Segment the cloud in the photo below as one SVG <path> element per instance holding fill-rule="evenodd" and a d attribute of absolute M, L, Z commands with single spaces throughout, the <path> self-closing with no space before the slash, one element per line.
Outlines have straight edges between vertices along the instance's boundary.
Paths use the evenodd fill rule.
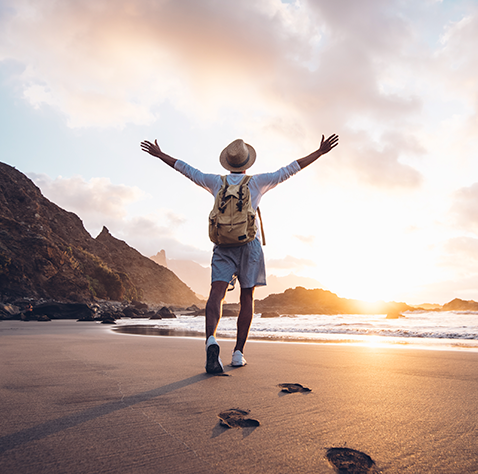
<path fill-rule="evenodd" d="M 403 49 L 412 39 L 405 19 L 390 16 L 377 2 L 362 2 L 359 9 L 351 2 L 313 2 L 285 4 L 277 0 L 235 2 L 232 8 L 230 2 L 184 0 L 180 1 L 164 0 L 160 2 L 118 0 L 113 4 L 105 0 L 87 0 L 59 3 L 52 0 L 10 0 L 16 14 L 4 18 L 0 46 L 0 57 L 16 59 L 27 66 L 20 77 L 26 98 L 36 107 L 45 102 L 66 113 L 71 126 L 120 126 L 125 123 L 150 123 L 154 119 L 153 106 L 167 99 L 178 107 L 201 116 L 213 115 L 227 107 L 251 110 L 274 117 L 284 110 L 318 124 L 324 123 L 323 111 L 327 110 L 327 121 L 342 127 L 345 118 L 358 113 L 379 116 L 381 121 L 409 113 L 418 107 L 415 99 L 382 93 L 379 82 L 386 65 L 403 55 Z"/>
<path fill-rule="evenodd" d="M 410 156 L 424 154 L 425 151 L 415 138 L 396 132 L 387 132 L 380 139 L 378 143 L 371 139 L 369 143 L 364 145 L 357 142 L 357 152 L 346 159 L 355 172 L 358 179 L 362 179 L 374 186 L 385 188 L 417 188 L 423 182 L 423 176 L 413 167 L 400 161 L 401 155 Z"/>
<path fill-rule="evenodd" d="M 344 139 L 333 155 L 342 158 L 331 165 L 337 169 L 345 163 L 360 183 L 405 190 L 418 187 L 423 179 L 414 164 L 420 144 L 418 126 L 422 121 L 428 89 L 441 87 L 451 97 L 446 85 L 453 85 L 453 90 L 469 90 L 469 97 L 476 97 L 477 52 L 473 49 L 478 34 L 476 10 L 471 9 L 466 19 L 449 25 L 436 56 L 426 44 L 430 31 L 421 31 L 420 15 L 429 17 L 429 8 L 440 9 L 440 3 L 412 4 L 405 6 L 400 0 L 380 1 L 320 0 L 286 3 L 276 0 L 229 2 L 185 0 L 177 1 L 83 0 L 75 2 L 59 2 L 52 0 L 5 0 L 7 14 L 0 17 L 0 60 L 8 58 L 24 64 L 24 69 L 16 75 L 25 99 L 35 108 L 47 104 L 62 112 L 71 127 L 122 127 L 128 124 L 152 124 L 162 112 L 162 105 L 167 102 L 200 125 L 224 123 L 245 131 L 256 141 L 266 140 L 265 146 L 283 140 L 304 151 L 317 146 L 321 133 L 339 133 Z M 386 136 L 400 129 L 400 139 L 391 140 Z M 413 139 L 418 146 L 409 147 Z"/>
<path fill-rule="evenodd" d="M 408 298 L 413 298 L 417 304 L 424 303 L 435 303 L 444 304 L 449 302 L 456 298 L 478 301 L 478 275 L 475 274 L 471 276 L 442 281 L 421 286 L 416 288 L 415 291 L 407 295 L 407 301 L 411 301 Z"/>
<path fill-rule="evenodd" d="M 476 137 L 476 127 L 478 123 L 478 86 L 475 79 L 478 74 L 478 52 L 475 46 L 478 41 L 478 7 L 472 2 L 459 20 L 448 23 L 441 38 L 441 48 L 435 53 L 435 59 L 438 64 L 436 68 L 444 94 L 462 102 L 464 111 L 468 119 L 463 130 L 466 139 Z"/>
<path fill-rule="evenodd" d="M 91 178 L 89 182 L 85 181 L 81 176 L 75 176 L 71 178 L 60 177 L 53 179 L 44 174 L 29 173 L 28 175 L 49 199 L 66 209 L 78 213 L 82 216 L 89 227 L 103 227 L 99 221 L 107 216 L 108 220 L 124 218 L 127 214 L 126 206 L 145 197 L 145 193 L 136 187 L 112 184 L 109 178 Z"/>
<path fill-rule="evenodd" d="M 478 235 L 478 183 L 475 183 L 468 187 L 463 187 L 454 193 L 454 199 L 450 211 L 451 217 L 455 224 L 459 225 L 463 230 L 475 232 Z"/>
<path fill-rule="evenodd" d="M 26 98 L 34 107 L 46 103 L 65 113 L 71 127 L 94 126 L 121 126 L 126 123 L 147 124 L 154 120 L 153 106 L 166 100 L 187 111 L 207 116 L 225 106 L 238 106 L 247 94 L 258 100 L 257 89 L 262 89 L 276 74 L 275 64 L 283 51 L 292 56 L 298 51 L 298 29 L 286 12 L 292 8 L 276 0 L 258 4 L 250 0 L 234 4 L 206 0 L 199 2 L 189 0 L 156 2 L 119 0 L 113 4 L 105 0 L 84 0 L 77 2 L 58 2 L 51 0 L 16 0 L 9 2 L 14 13 L 3 18 L 0 40 L 0 59 L 14 59 L 26 65 L 19 78 Z"/>
<path fill-rule="evenodd" d="M 404 88 L 391 93 L 384 90 L 382 83 L 392 67 L 411 60 L 408 50 L 414 39 L 410 22 L 403 16 L 394 14 L 398 2 L 393 1 L 385 2 L 370 0 L 358 3 L 345 0 L 333 1 L 308 2 L 312 16 L 311 20 L 316 22 L 324 33 L 326 41 L 320 53 L 321 65 L 315 72 L 315 93 L 329 101 L 331 110 L 336 108 L 342 112 L 342 117 L 356 114 L 373 116 L 381 121 L 392 121 L 416 111 L 420 101 Z"/>
<path fill-rule="evenodd" d="M 296 238 L 303 243 L 307 244 L 308 245 L 313 245 L 315 241 L 316 236 L 312 235 L 305 236 L 303 235 L 294 235 L 295 239 Z"/>
<path fill-rule="evenodd" d="M 475 5 L 471 11 L 458 21 L 448 24 L 443 35 L 441 40 L 442 48 L 437 52 L 436 56 L 447 70 L 445 77 L 449 84 L 453 85 L 453 92 L 461 94 L 465 94 L 472 98 L 476 99 L 477 85 L 474 79 L 478 73 L 478 52 L 475 46 L 478 40 L 478 9 Z"/>
<path fill-rule="evenodd" d="M 456 298 L 478 300 L 478 272 L 477 268 L 478 260 L 478 238 L 462 236 L 448 239 L 440 245 L 439 268 L 445 270 L 448 278 L 440 278 L 436 283 L 427 285 L 419 289 L 420 293 L 423 289 L 427 291 L 435 290 L 436 296 L 435 300 L 442 300 L 443 296 L 439 294 L 448 295 L 449 300 Z"/>
<path fill-rule="evenodd" d="M 476 265 L 478 262 L 478 238 L 463 237 L 458 237 L 447 240 L 444 246 L 444 253 L 448 255 L 447 260 L 455 267 L 458 260 L 462 266 L 466 266 L 475 273 L 478 274 L 478 271 Z"/>

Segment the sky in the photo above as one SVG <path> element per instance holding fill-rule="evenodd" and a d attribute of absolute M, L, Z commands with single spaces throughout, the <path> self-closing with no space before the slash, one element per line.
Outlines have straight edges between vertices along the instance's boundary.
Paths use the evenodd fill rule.
<path fill-rule="evenodd" d="M 148 257 L 164 249 L 169 259 L 189 259 L 208 267 L 212 248 L 207 232 L 207 217 L 214 201 L 210 195 L 161 162 L 140 150 L 140 141 L 157 139 L 163 151 L 205 172 L 225 174 L 218 161 L 221 149 L 238 137 L 255 147 L 258 158 L 249 173 L 273 171 L 319 148 L 322 135 L 339 134 L 340 146 L 264 196 L 261 205 L 267 242 L 264 248 L 268 275 L 311 277 L 319 287 L 347 298 L 443 304 L 455 298 L 478 300 L 478 0 L 290 0 L 0 0 L 0 160 L 28 175 L 51 201 L 79 215 L 93 238 L 104 227 Z"/>

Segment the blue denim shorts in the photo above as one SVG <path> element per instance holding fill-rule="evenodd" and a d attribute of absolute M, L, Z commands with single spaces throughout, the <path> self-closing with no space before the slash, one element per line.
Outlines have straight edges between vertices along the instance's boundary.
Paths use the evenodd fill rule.
<path fill-rule="evenodd" d="M 240 284 L 241 288 L 249 288 L 266 285 L 265 261 L 261 243 L 257 238 L 243 246 L 226 248 L 217 246 L 214 247 L 211 265 L 212 269 L 211 276 L 211 282 L 224 281 L 234 285 L 236 277 Z"/>

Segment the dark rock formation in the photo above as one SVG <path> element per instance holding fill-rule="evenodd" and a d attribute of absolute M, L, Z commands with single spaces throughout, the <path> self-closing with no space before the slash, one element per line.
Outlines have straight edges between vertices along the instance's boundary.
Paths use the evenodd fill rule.
<path fill-rule="evenodd" d="M 276 311 L 265 311 L 261 314 L 261 318 L 275 318 L 280 317 L 280 313 Z"/>
<path fill-rule="evenodd" d="M 255 311 L 262 313 L 275 311 L 284 314 L 365 314 L 387 314 L 394 311 L 402 312 L 414 309 L 404 303 L 384 302 L 368 303 L 356 300 L 341 298 L 329 291 L 320 289 L 308 290 L 302 287 L 298 287 L 294 289 L 289 289 L 280 294 L 272 294 L 262 300 L 256 301 L 255 306 Z"/>
<path fill-rule="evenodd" d="M 51 303 L 30 304 L 21 303 L 21 306 L 3 305 L 0 306 L 0 319 L 10 320 L 37 321 L 49 321 L 53 319 L 75 319 L 94 320 L 94 311 L 88 305 L 80 303 L 67 303 L 49 302 Z M 1 311 L 1 306 L 10 308 L 10 312 Z M 16 312 L 12 312 L 13 308 L 15 308 Z"/>
<path fill-rule="evenodd" d="M 148 306 L 146 303 L 134 300 L 131 303 L 132 306 L 136 309 L 140 311 L 148 310 Z"/>
<path fill-rule="evenodd" d="M 116 324 L 116 320 L 113 318 L 105 318 L 107 319 L 102 319 L 101 322 L 103 324 Z"/>
<path fill-rule="evenodd" d="M 37 321 L 43 321 L 47 322 L 52 320 L 46 315 L 40 315 L 37 317 Z"/>
<path fill-rule="evenodd" d="M 90 315 L 85 315 L 81 317 L 78 318 L 77 322 L 89 322 L 99 320 L 94 316 L 96 315 L 92 314 Z"/>
<path fill-rule="evenodd" d="M 109 310 L 105 310 L 107 311 L 102 311 L 102 312 L 96 319 L 102 321 L 100 322 L 110 321 L 114 321 L 120 317 L 116 312 Z"/>
<path fill-rule="evenodd" d="M 157 313 L 160 317 L 161 315 L 161 319 L 176 318 L 176 315 L 172 312 L 170 308 L 166 307 L 162 307 Z"/>
<path fill-rule="evenodd" d="M 124 308 L 123 311 L 124 316 L 130 318 L 141 317 L 141 315 L 140 311 L 133 306 L 132 305 Z"/>
<path fill-rule="evenodd" d="M 44 197 L 39 189 L 28 178 L 13 167 L 0 162 L 0 301 L 9 302 L 21 298 L 52 300 L 67 302 L 90 302 L 96 297 L 108 300 L 141 300 L 163 304 L 175 304 L 184 306 L 200 303 L 194 293 L 170 271 L 145 257 L 122 241 L 115 239 L 105 227 L 97 238 L 93 239 L 85 229 L 80 219 L 73 213 L 64 210 Z"/>
<path fill-rule="evenodd" d="M 32 307 L 31 312 L 33 316 L 40 316 L 45 315 L 52 319 L 71 319 L 92 318 L 94 312 L 88 305 L 80 303 L 43 303 Z"/>

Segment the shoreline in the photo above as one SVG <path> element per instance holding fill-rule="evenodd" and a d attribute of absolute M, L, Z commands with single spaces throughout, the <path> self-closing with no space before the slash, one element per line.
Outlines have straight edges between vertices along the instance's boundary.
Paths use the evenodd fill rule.
<path fill-rule="evenodd" d="M 329 333 L 314 333 L 312 337 L 305 335 L 301 337 L 287 336 L 278 333 L 274 335 L 250 335 L 248 341 L 252 342 L 296 344 L 341 345 L 355 347 L 365 347 L 407 349 L 434 351 L 467 352 L 474 353 L 478 352 L 478 342 L 474 339 L 464 339 L 402 337 L 375 335 L 361 335 Z M 203 339 L 205 334 L 201 331 L 194 331 L 171 327 L 165 328 L 156 327 L 151 324 L 128 324 L 108 325 L 97 322 L 79 322 L 72 320 L 54 320 L 49 322 L 27 321 L 0 321 L 0 336 L 60 334 L 91 333 L 102 332 L 106 334 L 151 337 L 165 337 Z M 231 334 L 218 330 L 217 340 L 231 341 L 235 339 L 235 334 Z"/>
<path fill-rule="evenodd" d="M 422 338 L 368 335 L 363 335 L 335 334 L 317 333 L 315 338 L 308 337 L 264 336 L 250 335 L 247 342 L 313 344 L 336 345 L 346 345 L 350 346 L 392 348 L 425 350 L 446 351 L 461 351 L 478 352 L 478 341 L 466 339 Z M 172 328 L 157 328 L 146 325 L 124 325 L 111 328 L 111 332 L 124 335 L 154 337 L 204 338 L 204 333 Z M 236 335 L 228 335 L 218 331 L 217 340 L 234 340 Z"/>

